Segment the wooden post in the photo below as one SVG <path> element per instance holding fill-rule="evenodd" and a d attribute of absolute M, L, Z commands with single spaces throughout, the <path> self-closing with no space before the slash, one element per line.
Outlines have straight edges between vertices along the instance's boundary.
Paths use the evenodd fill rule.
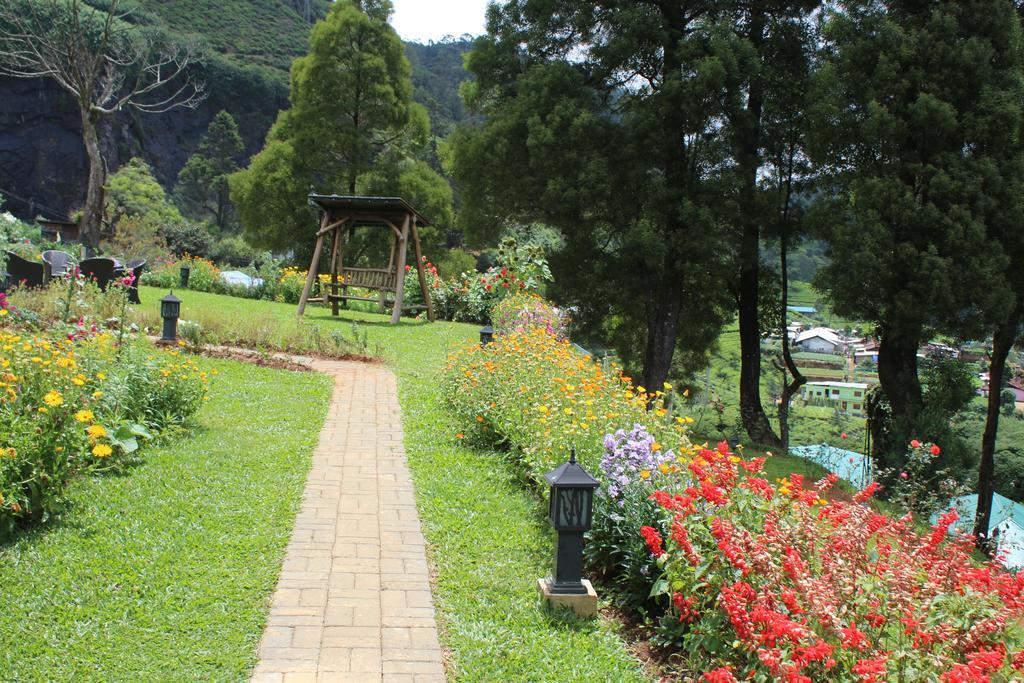
<path fill-rule="evenodd" d="M 421 290 L 427 310 L 427 314 L 429 322 L 434 322 L 435 319 L 430 296 L 426 281 L 420 242 L 418 236 L 417 225 L 415 215 L 412 220 L 412 232 L 414 243 L 416 263 Z"/>
<path fill-rule="evenodd" d="M 406 215 L 402 228 L 401 235 L 398 247 L 398 258 L 395 265 L 396 275 L 395 304 L 394 304 L 391 319 L 391 323 L 396 325 L 400 321 L 402 309 L 404 292 L 404 268 L 406 263 L 407 253 L 408 237 L 410 226 L 410 216 Z"/>
<path fill-rule="evenodd" d="M 330 294 L 334 295 L 338 294 L 337 284 L 338 276 L 338 264 L 340 236 L 343 231 L 339 228 L 335 228 L 334 232 L 331 259 L 331 281 Z M 336 316 L 339 314 L 338 303 L 338 299 L 331 299 L 331 304 L 332 316 Z"/>
<path fill-rule="evenodd" d="M 325 235 L 321 231 L 318 235 L 310 267 L 298 307 L 298 315 L 303 316 L 306 305 L 313 283 L 316 279 L 322 247 Z M 326 211 L 321 223 L 321 230 L 328 225 L 328 214 Z"/>
<path fill-rule="evenodd" d="M 398 247 L 398 239 L 392 232 L 391 246 L 388 265 L 387 269 L 389 273 L 395 268 L 396 254 Z M 379 308 L 381 313 L 386 313 L 386 297 L 387 291 L 385 287 L 380 290 L 379 301 Z"/>

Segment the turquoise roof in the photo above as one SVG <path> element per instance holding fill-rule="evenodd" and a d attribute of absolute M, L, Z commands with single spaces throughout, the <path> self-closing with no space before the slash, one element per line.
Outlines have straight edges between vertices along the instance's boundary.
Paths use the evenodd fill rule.
<path fill-rule="evenodd" d="M 856 486 L 865 487 L 870 481 L 871 466 L 869 458 L 863 454 L 843 449 L 826 444 L 790 447 L 791 454 L 801 457 L 816 463 L 836 474 L 842 479 Z"/>
<path fill-rule="evenodd" d="M 787 309 L 798 313 L 809 314 L 813 314 L 817 312 L 816 308 L 807 306 L 787 306 Z"/>
<path fill-rule="evenodd" d="M 1019 527 L 1024 529 L 1024 505 L 1013 501 L 997 493 L 993 493 L 993 502 L 988 531 L 990 532 L 1002 522 L 1009 518 Z M 951 500 L 951 506 L 955 506 L 960 516 L 956 526 L 959 530 L 972 531 L 977 508 L 978 494 L 970 494 Z M 937 515 L 932 516 L 937 520 Z"/>

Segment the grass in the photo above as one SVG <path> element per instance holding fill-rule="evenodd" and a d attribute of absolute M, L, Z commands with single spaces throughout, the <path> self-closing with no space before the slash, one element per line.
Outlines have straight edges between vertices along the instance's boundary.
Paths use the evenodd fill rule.
<path fill-rule="evenodd" d="M 320 375 L 269 370 L 227 361 L 203 361 L 220 372 L 211 385 L 211 397 L 186 437 L 167 438 L 144 449 L 142 463 L 121 474 L 81 479 L 72 484 L 70 508 L 61 520 L 23 535 L 0 549 L 0 665 L 4 680 L 243 680 L 254 663 L 257 645 L 329 396 L 330 382 Z M 302 401 L 281 401 L 283 396 L 302 397 Z"/>
<path fill-rule="evenodd" d="M 357 324 L 369 347 L 378 348 L 398 375 L 407 455 L 415 486 L 418 508 L 436 576 L 435 596 L 442 641 L 451 654 L 451 680 L 467 681 L 615 680 L 629 682 L 647 679 L 618 632 L 618 624 L 604 620 L 582 621 L 543 609 L 536 594 L 536 579 L 548 574 L 553 543 L 542 500 L 524 487 L 520 471 L 500 454 L 461 446 L 439 397 L 438 378 L 449 349 L 477 338 L 477 326 L 443 322 L 431 324 L 407 319 L 392 327 L 382 315 L 347 310 L 334 319 L 324 307 L 309 307 L 304 324 L 320 327 L 327 334 Z M 267 339 L 284 338 L 295 325 L 295 306 L 241 299 L 183 291 L 182 317 L 221 329 L 234 320 L 258 319 L 274 330 Z M 143 301 L 155 303 L 163 291 L 142 287 Z"/>

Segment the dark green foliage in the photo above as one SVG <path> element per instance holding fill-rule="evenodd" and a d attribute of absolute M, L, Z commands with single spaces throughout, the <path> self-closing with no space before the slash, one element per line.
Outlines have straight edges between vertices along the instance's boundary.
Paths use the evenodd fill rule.
<path fill-rule="evenodd" d="M 312 189 L 324 193 L 393 195 L 404 196 L 428 217 L 437 230 L 430 241 L 439 241 L 444 226 L 451 221 L 451 191 L 446 182 L 419 158 L 426 142 L 428 123 L 424 109 L 411 101 L 410 67 L 403 54 L 400 40 L 387 22 L 391 6 L 388 1 L 356 3 L 346 0 L 334 4 L 326 18 L 313 28 L 309 54 L 295 61 L 292 72 L 291 109 L 282 113 L 269 134 L 266 146 L 247 168 L 231 177 L 232 199 L 236 202 L 247 234 L 254 243 L 273 249 L 311 249 L 313 218 L 306 206 L 306 196 Z M 346 248 L 354 254 L 386 252 L 385 234 L 362 232 Z"/>
<path fill-rule="evenodd" d="M 1002 267 L 1002 253 L 992 247 L 986 227 L 1006 171 L 1001 155 L 1007 132 L 1019 129 L 1022 92 L 1018 20 L 1009 0 L 947 1 L 928 3 L 843 2 L 827 14 L 825 23 L 826 57 L 817 77 L 812 155 L 829 173 L 830 214 L 824 223 L 832 260 L 816 278 L 840 315 L 871 321 L 880 331 L 879 378 L 897 420 L 889 442 L 875 438 L 876 452 L 899 451 L 918 420 L 923 404 L 916 359 L 918 346 L 936 332 L 981 337 L 982 312 L 998 308 L 1007 295 L 998 275 Z"/>
<path fill-rule="evenodd" d="M 259 253 L 240 236 L 232 235 L 217 240 L 210 246 L 206 255 L 215 262 L 222 265 L 228 265 L 236 267 L 242 267 L 250 265 Z"/>
<path fill-rule="evenodd" d="M 227 111 L 221 111 L 215 116 L 202 140 L 196 153 L 190 157 L 180 172 L 175 190 L 179 201 L 186 213 L 197 219 L 211 219 L 217 228 L 224 231 L 234 219 L 234 211 L 228 195 L 228 176 L 238 169 L 238 160 L 244 148 L 236 121 Z"/>
<path fill-rule="evenodd" d="M 714 40 L 716 30 L 707 14 L 663 13 L 652 3 L 513 1 L 491 10 L 487 36 L 477 42 L 467 64 L 477 80 L 462 86 L 472 111 L 487 117 L 482 127 L 456 131 L 449 162 L 461 190 L 460 221 L 471 236 L 493 236 L 508 222 L 543 222 L 562 231 L 567 248 L 551 260 L 556 274 L 553 296 L 577 310 L 577 334 L 584 339 L 612 341 L 630 367 L 644 369 L 644 385 L 657 388 L 667 377 L 676 349 L 686 349 L 689 357 L 702 356 L 716 334 L 729 304 L 718 215 L 721 188 L 716 181 L 724 153 L 720 131 L 721 93 L 732 58 L 728 44 Z M 632 74 L 631 88 L 622 87 Z"/>
<path fill-rule="evenodd" d="M 414 85 L 413 99 L 425 107 L 430 117 L 431 129 L 434 134 L 441 137 L 447 136 L 454 126 L 467 118 L 465 107 L 459 95 L 460 84 L 470 77 L 463 64 L 463 57 L 471 48 L 472 44 L 470 40 L 459 39 L 434 43 L 428 46 L 415 43 L 405 43 L 404 48 L 412 69 L 412 81 Z"/>
<path fill-rule="evenodd" d="M 161 226 L 160 233 L 173 253 L 177 256 L 189 255 L 204 257 L 208 256 L 214 241 L 212 236 L 203 225 L 184 222 L 172 223 Z"/>
<path fill-rule="evenodd" d="M 1013 416 L 1015 409 L 1015 395 L 1010 389 L 1005 389 L 1000 394 L 1001 411 L 1004 416 Z"/>

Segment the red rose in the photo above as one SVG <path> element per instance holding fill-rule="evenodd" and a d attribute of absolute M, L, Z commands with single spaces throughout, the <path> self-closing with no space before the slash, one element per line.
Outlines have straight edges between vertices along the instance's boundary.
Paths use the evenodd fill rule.
<path fill-rule="evenodd" d="M 939 446 L 933 444 L 930 449 L 931 454 L 934 456 L 938 456 L 941 452 L 941 450 Z"/>
<path fill-rule="evenodd" d="M 920 447 L 921 443 L 918 439 L 914 439 L 910 442 L 910 446 L 915 449 Z"/>

